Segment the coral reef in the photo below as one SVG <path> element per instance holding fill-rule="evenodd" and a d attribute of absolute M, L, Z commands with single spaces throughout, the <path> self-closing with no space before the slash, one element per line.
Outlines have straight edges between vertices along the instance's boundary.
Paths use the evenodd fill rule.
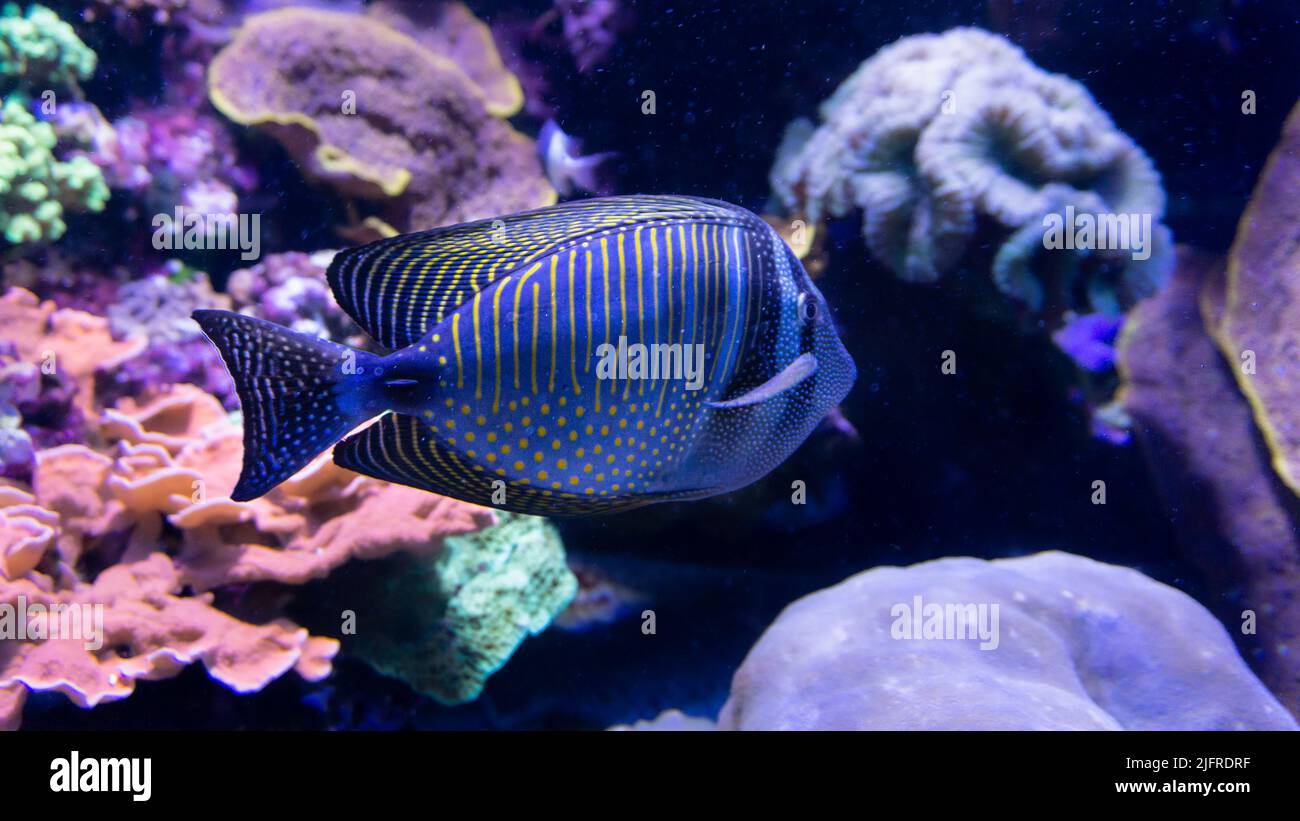
<path fill-rule="evenodd" d="M 1264 680 L 1294 714 L 1300 715 L 1300 668 L 1294 649 L 1300 641 L 1300 502 L 1297 498 L 1294 391 L 1292 387 L 1295 309 L 1286 295 L 1294 292 L 1300 275 L 1296 202 L 1300 189 L 1300 108 L 1298 104 L 1288 119 L 1279 142 L 1257 184 L 1226 262 L 1183 248 L 1170 286 L 1135 309 L 1118 342 L 1122 386 L 1116 402 L 1132 419 L 1133 432 L 1144 447 L 1186 550 L 1220 595 L 1222 618 L 1231 625 L 1249 619 L 1253 629 L 1240 638 Z"/>
<path fill-rule="evenodd" d="M 1089 372 L 1104 372 L 1113 368 L 1115 357 L 1114 343 L 1123 323 L 1122 318 L 1102 313 L 1067 316 L 1062 326 L 1053 333 L 1052 338 L 1057 347 L 1069 355 L 1078 366 Z"/>
<path fill-rule="evenodd" d="M 1065 311 L 1114 313 L 1153 291 L 1167 274 L 1171 259 L 1171 238 L 1161 222 L 1166 202 L 1158 174 L 1142 150 L 1121 132 L 1080 83 L 1041 71 L 1019 49 L 1002 38 L 976 29 L 956 29 L 943 34 L 906 37 L 869 58 L 820 108 L 820 126 L 800 120 L 790 126 L 771 174 L 771 184 L 787 210 L 813 222 L 863 210 L 863 234 L 871 253 L 902 278 L 932 283 L 961 263 L 982 221 L 997 225 L 1004 235 L 991 269 L 997 287 L 1054 325 Z M 1072 225 L 1070 215 L 1134 214 L 1151 220 L 1150 257 L 1140 261 L 1127 249 L 1045 250 L 1044 227 L 1050 217 Z"/>
<path fill-rule="evenodd" d="M 1241 661 L 1222 625 L 1194 600 L 1133 570 L 1058 552 L 1046 552 L 1027 557 L 986 561 L 967 558 L 940 559 L 905 568 L 877 567 L 791 603 L 764 633 L 735 674 L 730 697 L 717 720 L 718 729 L 1296 729 L 1295 721 Z M 979 619 L 997 628 L 977 636 Z"/>
<path fill-rule="evenodd" d="M 305 9 L 285 9 L 248 17 L 232 42 L 212 61 L 207 75 L 212 104 L 234 122 L 261 128 L 280 141 L 308 175 L 332 185 L 347 197 L 377 201 L 382 211 L 365 225 L 372 234 L 422 229 L 538 207 L 555 201 L 555 194 L 542 175 L 532 142 L 494 115 L 484 91 L 451 60 L 372 17 Z"/>
<path fill-rule="evenodd" d="M 269 255 L 252 267 L 235 270 L 229 277 L 226 288 L 235 310 L 292 328 L 298 331 L 357 346 L 368 344 L 362 330 L 339 306 L 328 286 L 325 275 L 334 252 L 324 251 L 313 254 L 290 252 Z"/>
<path fill-rule="evenodd" d="M 66 230 L 64 211 L 102 211 L 110 194 L 99 169 L 85 157 L 71 157 L 65 162 L 55 157 L 55 150 L 58 140 L 52 125 L 37 120 L 28 110 L 19 95 L 5 100 L 0 116 L 0 233 L 9 244 L 17 246 L 31 246 L 58 240 Z"/>
<path fill-rule="evenodd" d="M 140 107 L 109 125 L 95 111 L 67 106 L 60 108 L 58 119 L 60 133 L 75 133 L 92 149 L 80 153 L 101 168 L 110 187 L 136 193 L 142 200 L 146 213 L 169 212 L 178 205 L 198 213 L 237 213 L 240 193 L 250 191 L 258 185 L 255 171 L 240 162 L 232 138 L 221 121 L 190 106 L 173 104 L 147 108 Z"/>
<path fill-rule="evenodd" d="M 469 535 L 447 538 L 444 551 L 430 560 L 414 560 L 399 572 L 384 575 L 382 588 L 363 599 L 368 603 L 357 619 L 368 619 L 372 626 L 359 626 L 357 637 L 346 646 L 381 672 L 402 679 L 418 690 L 445 704 L 460 704 L 477 698 L 489 676 L 499 669 L 528 635 L 540 633 L 572 601 L 578 589 L 578 582 L 566 566 L 560 534 L 543 518 L 501 513 L 499 525 Z"/>
<path fill-rule="evenodd" d="M 94 74 L 97 58 L 94 52 L 81 41 L 72 27 L 62 20 L 51 9 L 38 5 L 31 5 L 24 16 L 16 3 L 6 3 L 0 15 L 0 88 L 7 92 L 17 88 L 28 92 L 57 88 L 78 89 L 78 81 L 88 79 Z"/>
<path fill-rule="evenodd" d="M 1238 639 L 1264 681 L 1292 712 L 1300 715 L 1300 668 L 1293 649 L 1300 641 L 1300 536 L 1300 504 L 1269 464 L 1268 451 L 1247 399 L 1239 392 L 1233 374 L 1242 364 L 1223 357 L 1207 328 L 1223 309 L 1224 263 L 1213 257 L 1180 248 L 1180 260 L 1168 287 L 1135 309 L 1119 341 L 1119 370 L 1124 381 L 1117 402 L 1132 419 L 1132 431 L 1147 455 L 1185 549 L 1219 595 L 1217 608 L 1227 624 L 1252 624 Z"/>
<path fill-rule="evenodd" d="M 1279 477 L 1295 492 L 1300 494 L 1300 421 L 1295 410 L 1300 404 L 1300 364 L 1296 363 L 1295 350 L 1300 341 L 1300 203 L 1300 103 L 1289 116 L 1279 142 L 1266 164 L 1242 219 L 1228 258 L 1222 310 L 1210 329 L 1228 362 L 1244 363 L 1247 358 L 1255 360 L 1255 367 L 1234 367 L 1232 371 L 1243 394 L 1250 400 L 1258 427 L 1269 445 Z"/>
<path fill-rule="evenodd" d="M 94 385 L 96 373 L 106 373 L 145 350 L 148 340 L 141 336 L 133 336 L 120 340 L 113 338 L 107 319 L 71 309 L 58 309 L 53 302 L 39 302 L 33 293 L 14 287 L 0 297 L 0 326 L 12 344 L 15 358 L 61 376 L 75 385 L 76 406 L 87 416 L 94 416 L 102 402 L 96 400 Z"/>
<path fill-rule="evenodd" d="M 115 302 L 119 288 L 128 278 L 127 273 L 122 267 L 106 272 L 90 261 L 66 255 L 55 247 L 47 247 L 21 259 L 5 263 L 3 270 L 3 286 L 16 287 L 32 292 L 41 301 L 51 300 L 58 308 L 72 308 L 89 312 L 102 312 L 105 306 Z"/>
<path fill-rule="evenodd" d="M 366 15 L 412 38 L 431 52 L 448 58 L 462 70 L 482 93 L 489 113 L 499 117 L 509 117 L 518 112 L 523 104 L 523 95 L 518 79 L 506 69 L 488 27 L 461 2 L 413 3 L 396 0 L 377 0 L 366 7 Z"/>
<path fill-rule="evenodd" d="M 312 681 L 327 676 L 338 642 L 310 634 L 279 614 L 241 604 L 244 592 L 257 582 L 293 586 L 324 577 L 352 559 L 377 559 L 403 551 L 425 556 L 441 551 L 444 537 L 472 533 L 497 521 L 490 510 L 349 473 L 322 456 L 271 494 L 250 503 L 229 500 L 242 460 L 241 433 L 217 398 L 192 385 L 178 385 L 106 406 L 96 380 L 142 352 L 150 334 L 166 333 L 173 320 L 139 311 L 120 319 L 134 333 L 115 341 L 106 319 L 40 302 L 32 294 L 15 288 L 0 299 L 0 325 L 16 335 L 1 386 L 7 399 L 31 403 L 36 379 L 27 367 L 10 377 L 8 367 L 49 361 L 60 378 L 75 382 L 76 406 L 87 419 L 86 441 L 35 450 L 29 479 L 0 481 L 0 603 L 37 612 L 79 612 L 80 606 L 102 605 L 102 647 L 37 628 L 0 645 L 0 726 L 16 726 L 27 690 L 56 690 L 84 708 L 132 694 L 135 681 L 170 677 L 195 660 L 203 662 L 213 677 L 240 692 L 255 691 L 292 668 Z M 141 280 L 146 295 L 160 283 Z"/>
<path fill-rule="evenodd" d="M 205 308 L 230 308 L 230 298 L 213 291 L 206 274 L 172 260 L 161 271 L 122 285 L 107 310 L 110 328 L 115 338 L 142 337 L 148 341 L 146 350 L 124 362 L 100 379 L 99 390 L 101 402 L 107 405 L 122 397 L 149 396 L 176 384 L 192 384 L 216 396 L 230 408 L 236 405 L 234 386 L 219 357 L 190 315 L 195 310 Z"/>

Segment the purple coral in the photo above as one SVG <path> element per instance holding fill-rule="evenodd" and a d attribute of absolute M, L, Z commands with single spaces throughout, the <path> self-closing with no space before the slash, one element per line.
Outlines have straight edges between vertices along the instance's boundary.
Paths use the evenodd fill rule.
<path fill-rule="evenodd" d="M 1114 367 L 1115 357 L 1114 343 L 1124 320 L 1123 316 L 1112 316 L 1100 313 L 1070 316 L 1062 327 L 1052 334 L 1053 342 L 1081 367 L 1090 372 L 1097 373 L 1109 371 Z"/>
<path fill-rule="evenodd" d="M 102 311 L 102 306 L 116 302 L 118 290 L 126 278 L 122 271 L 106 272 L 66 256 L 54 248 L 45 248 L 39 257 L 20 259 L 4 265 L 3 282 L 6 287 L 21 287 L 34 293 L 39 299 L 52 301 L 60 308 L 68 308 L 95 313 Z"/>
<path fill-rule="evenodd" d="M 34 451 L 54 446 L 85 441 L 85 424 L 83 416 L 73 400 L 78 386 L 57 372 L 44 374 L 37 365 L 21 360 L 13 343 L 0 340 L 0 477 L 28 481 L 34 466 Z"/>
<path fill-rule="evenodd" d="M 220 121 L 183 104 L 138 109 L 109 126 L 84 106 L 59 113 L 60 133 L 77 135 L 88 148 L 81 152 L 101 168 L 111 188 L 140 193 L 149 211 L 169 211 L 178 204 L 203 213 L 232 213 L 238 210 L 239 192 L 251 191 L 258 185 L 255 170 L 239 161 L 232 137 Z"/>
<path fill-rule="evenodd" d="M 226 288 L 238 311 L 307 333 L 342 342 L 361 342 L 361 330 L 334 300 L 324 277 L 333 252 L 312 253 L 289 252 L 270 255 L 254 266 L 232 272 Z"/>
<path fill-rule="evenodd" d="M 110 327 L 115 337 L 142 335 L 149 339 L 148 349 L 101 378 L 100 391 L 107 405 L 124 396 L 142 396 L 172 384 L 193 384 L 220 398 L 228 408 L 236 405 L 233 385 L 218 355 L 190 316 L 195 309 L 227 306 L 224 298 L 214 293 L 204 273 L 190 270 L 173 260 L 161 272 L 122 286 L 117 302 L 108 308 Z"/>

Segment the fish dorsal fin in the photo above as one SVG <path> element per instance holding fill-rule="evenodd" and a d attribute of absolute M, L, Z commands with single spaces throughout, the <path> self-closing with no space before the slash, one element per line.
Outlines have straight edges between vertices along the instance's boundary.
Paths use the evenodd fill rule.
<path fill-rule="evenodd" d="M 636 195 L 581 200 L 512 215 L 393 237 L 338 253 L 329 267 L 328 280 L 339 305 L 379 342 L 392 350 L 406 347 L 421 339 L 442 317 L 497 280 L 569 243 L 601 232 L 649 222 L 696 219 L 737 220 L 748 213 L 722 202 L 679 196 Z"/>
<path fill-rule="evenodd" d="M 762 384 L 733 399 L 706 403 L 711 408 L 735 408 L 758 404 L 798 385 L 816 372 L 818 366 L 814 354 L 808 352 L 800 355 L 778 374 Z"/>
<path fill-rule="evenodd" d="M 389 413 L 365 429 L 337 444 L 332 455 L 336 464 L 362 474 L 488 507 L 494 507 L 518 513 L 543 516 L 571 516 L 618 512 L 671 497 L 656 495 L 587 496 L 550 490 L 503 479 L 437 438 L 427 423 L 408 415 Z"/>

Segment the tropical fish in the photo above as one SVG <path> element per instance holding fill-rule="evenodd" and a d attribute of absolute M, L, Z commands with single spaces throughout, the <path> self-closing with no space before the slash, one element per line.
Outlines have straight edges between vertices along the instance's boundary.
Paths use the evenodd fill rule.
<path fill-rule="evenodd" d="M 561 196 L 568 196 L 579 191 L 601 194 L 612 193 L 609 162 L 617 156 L 613 151 L 583 156 L 581 143 L 564 132 L 554 120 L 548 120 L 539 133 L 537 143 L 539 159 L 552 185 Z"/>
<path fill-rule="evenodd" d="M 717 201 L 678 196 L 626 196 L 578 201 L 503 217 L 394 237 L 338 253 L 327 275 L 338 304 L 393 354 L 379 356 L 228 311 L 201 310 L 193 315 L 221 352 L 243 406 L 245 452 L 234 500 L 255 499 L 289 477 L 332 443 L 335 463 L 363 474 L 481 504 L 534 515 L 573 515 L 618 511 L 651 503 L 707 497 L 746 486 L 779 465 L 849 390 L 857 374 L 822 296 L 774 229 L 744 209 Z M 344 438 L 353 428 L 382 413 L 369 427 Z M 697 362 L 694 382 L 685 371 L 688 358 Z"/>

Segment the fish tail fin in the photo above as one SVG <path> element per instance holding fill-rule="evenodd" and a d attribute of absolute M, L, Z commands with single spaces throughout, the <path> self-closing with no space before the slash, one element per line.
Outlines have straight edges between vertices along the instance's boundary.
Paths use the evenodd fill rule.
<path fill-rule="evenodd" d="M 616 186 L 614 161 L 618 156 L 617 152 L 606 152 L 575 158 L 571 161 L 568 172 L 573 183 L 583 190 L 599 196 L 605 196 L 611 194 Z"/>
<path fill-rule="evenodd" d="M 244 455 L 239 480 L 230 497 L 237 502 L 258 498 L 289 477 L 363 421 L 384 409 L 376 406 L 373 382 L 380 357 L 258 319 L 222 310 L 200 310 L 192 313 L 202 330 L 217 347 L 234 382 L 242 407 L 244 431 Z"/>

